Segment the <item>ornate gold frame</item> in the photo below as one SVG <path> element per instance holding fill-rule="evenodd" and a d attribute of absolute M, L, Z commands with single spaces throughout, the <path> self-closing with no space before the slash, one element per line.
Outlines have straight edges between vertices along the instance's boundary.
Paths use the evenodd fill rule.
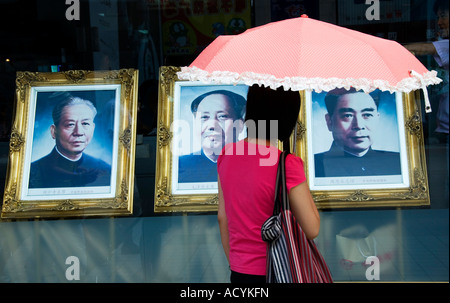
<path fill-rule="evenodd" d="M 217 206 L 218 198 L 217 194 L 187 195 L 173 195 L 172 190 L 171 169 L 173 160 L 171 150 L 171 146 L 173 135 L 170 129 L 173 118 L 174 111 L 173 104 L 175 82 L 180 81 L 175 73 L 180 71 L 180 67 L 168 66 L 163 66 L 160 68 L 159 91 L 158 118 L 156 163 L 155 182 L 155 197 L 154 212 L 194 212 L 217 211 Z"/>
<path fill-rule="evenodd" d="M 16 79 L 16 102 L 11 135 L 8 168 L 1 217 L 6 219 L 29 218 L 103 216 L 126 215 L 132 214 L 133 204 L 136 127 L 138 71 L 133 69 L 123 69 L 114 71 L 95 71 L 75 70 L 53 73 L 27 72 L 18 72 Z M 22 180 L 25 162 L 26 142 L 33 138 L 27 138 L 27 123 L 30 118 L 31 88 L 36 87 L 52 86 L 105 85 L 110 84 L 120 85 L 120 103 L 118 131 L 114 136 L 118 136 L 116 185 L 114 184 L 115 194 L 114 198 L 47 200 L 22 200 L 20 194 L 23 185 Z"/>
<path fill-rule="evenodd" d="M 167 212 L 200 212 L 217 211 L 218 194 L 173 194 L 172 166 L 173 165 L 172 147 L 174 136 L 170 129 L 174 118 L 174 100 L 175 82 L 180 81 L 176 73 L 180 71 L 180 67 L 168 66 L 163 66 L 160 68 L 159 91 L 158 118 L 157 141 L 155 183 L 155 197 L 154 210 L 156 213 Z M 282 149 L 282 143 L 279 141 L 279 148 Z"/>
<path fill-rule="evenodd" d="M 413 92 L 407 94 L 403 93 L 403 110 L 405 125 L 405 131 L 409 177 L 409 188 L 387 189 L 329 190 L 311 191 L 317 207 L 321 209 L 340 208 L 393 207 L 422 206 L 426 206 L 430 204 L 428 181 L 424 145 L 420 104 L 415 100 L 421 100 L 414 94 L 418 94 Z M 309 173 L 307 168 L 308 164 L 307 148 L 308 144 L 306 135 L 307 129 L 306 123 L 305 92 L 301 92 L 302 103 L 296 131 L 296 153 L 304 160 L 307 177 Z"/>

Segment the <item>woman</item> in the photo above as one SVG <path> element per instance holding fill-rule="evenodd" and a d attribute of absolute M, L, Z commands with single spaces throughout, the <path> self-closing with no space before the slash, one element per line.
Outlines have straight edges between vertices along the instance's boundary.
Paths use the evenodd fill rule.
<path fill-rule="evenodd" d="M 223 247 L 230 265 L 232 283 L 255 282 L 265 283 L 266 270 L 266 258 L 267 244 L 261 239 L 261 226 L 272 214 L 274 206 L 275 187 L 278 159 L 281 152 L 277 147 L 277 141 L 274 136 L 283 141 L 289 138 L 296 123 L 299 111 L 300 101 L 299 92 L 285 91 L 281 88 L 274 90 L 255 85 L 249 88 L 246 109 L 247 138 L 236 143 L 227 144 L 218 160 L 218 174 L 219 200 L 218 219 Z M 297 156 L 290 154 L 286 160 L 286 180 L 290 202 L 291 210 L 308 238 L 313 239 L 319 234 L 320 218 L 307 185 L 302 160 Z M 276 125 L 269 121 L 278 121 Z"/>

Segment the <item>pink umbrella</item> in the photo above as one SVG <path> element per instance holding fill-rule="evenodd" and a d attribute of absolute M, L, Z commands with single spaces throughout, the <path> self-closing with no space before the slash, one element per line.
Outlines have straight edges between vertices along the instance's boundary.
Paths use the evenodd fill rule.
<path fill-rule="evenodd" d="M 410 92 L 417 89 L 423 89 L 425 95 L 426 111 L 431 111 L 425 86 L 441 83 L 442 80 L 437 77 L 436 71 L 428 71 L 420 61 L 399 43 L 309 18 L 304 14 L 302 17 L 275 22 L 250 29 L 239 35 L 227 36 L 219 36 L 195 59 L 189 67 L 182 67 L 178 75 L 181 80 L 200 81 L 207 83 L 233 84 L 242 83 L 249 85 L 258 84 L 273 88 L 283 87 L 287 90 L 313 90 L 319 92 L 343 87 L 348 89 L 352 87 L 367 93 L 377 89 L 384 91 Z"/>

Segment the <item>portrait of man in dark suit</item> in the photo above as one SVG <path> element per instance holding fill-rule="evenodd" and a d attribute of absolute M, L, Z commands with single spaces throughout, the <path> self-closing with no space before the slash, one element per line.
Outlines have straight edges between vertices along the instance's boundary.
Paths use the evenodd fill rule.
<path fill-rule="evenodd" d="M 244 119 L 246 99 L 240 94 L 224 89 L 219 89 L 204 93 L 194 99 L 191 104 L 190 109 L 195 120 L 199 121 L 200 127 L 200 139 L 201 151 L 188 154 L 179 157 L 179 163 L 178 182 L 182 183 L 199 182 L 217 182 L 217 159 L 225 145 L 238 140 L 238 136 L 244 128 Z"/>
<path fill-rule="evenodd" d="M 50 127 L 50 135 L 54 141 L 55 145 L 49 154 L 31 163 L 30 169 L 29 188 L 51 188 L 74 187 L 107 186 L 111 186 L 111 166 L 101 159 L 88 155 L 84 151 L 91 142 L 94 136 L 95 125 L 94 119 L 97 114 L 97 109 L 91 101 L 77 97 L 69 96 L 57 103 L 52 112 L 53 123 Z"/>
<path fill-rule="evenodd" d="M 379 100 L 375 100 L 371 95 L 354 89 L 336 89 L 327 93 L 325 97 L 325 103 L 327 112 L 325 115 L 325 120 L 327 128 L 332 134 L 333 141 L 329 150 L 314 155 L 315 177 L 351 177 L 370 176 L 393 175 L 401 175 L 401 168 L 400 153 L 391 151 L 377 150 L 373 148 L 374 140 L 374 134 L 379 126 L 380 120 L 380 113 L 378 109 L 378 105 Z"/>

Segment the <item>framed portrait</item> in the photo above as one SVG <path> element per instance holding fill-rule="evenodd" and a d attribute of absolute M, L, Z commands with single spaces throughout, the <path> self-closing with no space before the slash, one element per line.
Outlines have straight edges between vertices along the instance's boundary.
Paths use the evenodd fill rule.
<path fill-rule="evenodd" d="M 71 71 L 51 73 L 18 72 L 16 80 L 16 103 L 11 136 L 7 177 L 2 210 L 2 218 L 64 217 L 126 215 L 132 214 L 132 208 L 134 181 L 134 163 L 138 72 L 132 68 L 114 71 Z"/>
<path fill-rule="evenodd" d="M 370 93 L 341 89 L 337 89 L 329 92 L 301 92 L 302 103 L 296 135 L 296 152 L 304 161 L 307 178 L 314 200 L 319 208 L 394 207 L 429 205 L 429 192 L 422 129 L 420 106 L 416 103 L 414 93 L 393 93 L 376 90 Z"/>
<path fill-rule="evenodd" d="M 207 84 L 195 81 L 180 81 L 176 74 L 181 69 L 177 67 L 165 66 L 160 68 L 160 79 L 158 113 L 158 137 L 156 167 L 155 194 L 155 212 L 186 212 L 209 211 L 217 210 L 217 159 L 224 145 L 245 138 L 246 132 L 244 121 L 246 98 L 248 86 L 244 85 L 229 85 Z"/>

